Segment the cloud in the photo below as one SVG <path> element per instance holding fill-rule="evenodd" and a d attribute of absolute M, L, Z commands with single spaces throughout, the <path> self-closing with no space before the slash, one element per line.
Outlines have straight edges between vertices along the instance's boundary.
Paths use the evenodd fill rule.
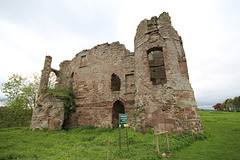
<path fill-rule="evenodd" d="M 190 80 L 197 100 L 199 105 L 210 104 L 215 104 L 223 101 L 227 98 L 240 95 L 239 52 L 240 23 L 238 20 L 240 16 L 239 5 L 240 2 L 236 0 L 222 1 L 224 0 L 212 1 L 204 0 L 200 1 L 182 0 L 171 0 L 167 1 L 157 0 L 151 0 L 147 1 L 141 0 L 118 0 L 114 1 L 108 0 L 99 1 L 93 0 L 73 0 L 69 1 L 65 0 L 20 0 L 22 1 L 15 0 L 11 1 L 0 1 L 0 51 L 1 55 L 0 62 L 0 82 L 13 73 L 18 73 L 24 75 L 29 75 L 35 72 L 40 72 L 43 66 L 45 55 L 51 55 L 53 58 L 52 66 L 57 69 L 60 62 L 73 58 L 75 54 L 82 50 L 91 48 L 98 44 L 108 42 L 119 41 L 132 51 L 134 50 L 134 38 L 136 31 L 137 25 L 145 18 L 149 19 L 153 16 L 158 16 L 165 11 L 170 13 L 173 26 L 182 37 L 188 65 Z"/>
<path fill-rule="evenodd" d="M 209 104 L 214 104 L 222 101 L 227 97 L 239 94 L 239 91 L 233 92 L 233 87 L 239 88 L 238 82 L 233 79 L 239 79 L 240 77 L 236 76 L 236 70 L 229 66 L 234 62 L 235 68 L 239 68 L 238 59 L 236 59 L 235 51 L 229 51 L 227 46 L 232 44 L 230 43 L 226 43 L 227 37 L 229 31 L 225 28 L 218 26 L 222 26 L 221 16 L 217 7 L 216 6 L 216 1 L 189 1 L 185 0 L 181 1 L 156 1 L 153 0 L 149 1 L 124 1 L 122 12 L 120 16 L 118 25 L 120 37 L 126 44 L 127 48 L 133 49 L 133 39 L 128 37 L 134 37 L 137 25 L 145 18 L 149 19 L 153 16 L 157 16 L 164 11 L 168 11 L 171 17 L 173 26 L 183 38 L 183 43 L 186 54 L 189 69 L 190 81 L 195 92 L 196 99 L 200 105 Z M 232 83 L 227 84 L 226 83 L 227 81 Z M 226 55 L 230 55 L 229 59 Z"/>

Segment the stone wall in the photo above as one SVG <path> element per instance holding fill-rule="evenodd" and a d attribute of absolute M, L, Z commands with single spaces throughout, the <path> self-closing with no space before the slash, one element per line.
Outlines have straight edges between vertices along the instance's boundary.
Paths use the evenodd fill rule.
<path fill-rule="evenodd" d="M 69 123 L 73 126 L 95 125 L 98 126 L 113 126 L 113 106 L 116 101 L 120 100 L 124 105 L 124 112 L 128 112 L 129 108 L 134 107 L 133 105 L 135 89 L 134 82 L 134 54 L 127 50 L 124 45 L 123 45 L 118 42 L 115 42 L 111 44 L 106 43 L 101 45 L 96 46 L 89 50 L 85 50 L 79 53 L 70 61 L 64 61 L 60 66 L 61 81 L 57 83 L 62 86 L 72 85 L 76 97 L 75 101 L 76 101 L 77 108 L 76 113 L 72 113 L 72 116 Z"/>
<path fill-rule="evenodd" d="M 40 83 L 38 91 L 38 96 L 42 95 L 41 94 L 41 91 L 48 86 L 49 77 L 52 70 L 51 67 L 52 57 L 50 56 L 46 56 L 45 59 L 45 61 L 43 69 L 41 72 L 42 72 L 41 75 Z"/>
<path fill-rule="evenodd" d="M 59 99 L 53 95 L 51 94 L 41 94 L 36 102 L 36 105 L 33 112 L 31 124 L 30 129 L 33 130 L 37 130 L 35 129 L 42 130 L 61 130 L 64 122 L 64 103 Z"/>

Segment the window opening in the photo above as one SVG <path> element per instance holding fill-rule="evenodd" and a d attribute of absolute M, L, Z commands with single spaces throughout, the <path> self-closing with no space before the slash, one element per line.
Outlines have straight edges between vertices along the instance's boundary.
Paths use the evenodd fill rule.
<path fill-rule="evenodd" d="M 155 47 L 153 48 L 152 48 L 147 51 L 149 66 L 150 76 L 150 80 L 151 80 L 153 85 L 165 84 L 167 82 L 166 75 L 165 67 L 164 62 L 163 51 L 162 47 Z"/>
<path fill-rule="evenodd" d="M 74 73 L 75 72 L 72 72 L 70 80 L 70 85 L 73 85 Z"/>
<path fill-rule="evenodd" d="M 84 56 L 81 56 L 80 67 L 82 67 L 87 66 L 87 60 L 86 55 L 82 55 Z"/>
<path fill-rule="evenodd" d="M 121 83 L 119 76 L 115 74 L 112 74 L 111 79 L 111 90 L 114 91 L 120 91 Z"/>

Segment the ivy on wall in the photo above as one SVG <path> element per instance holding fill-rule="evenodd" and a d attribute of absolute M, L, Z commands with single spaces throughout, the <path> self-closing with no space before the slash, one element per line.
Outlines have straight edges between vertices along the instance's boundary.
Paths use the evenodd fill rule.
<path fill-rule="evenodd" d="M 73 93 L 72 86 L 68 86 L 66 87 L 58 87 L 53 89 L 49 88 L 47 88 L 43 89 L 43 93 L 49 93 L 54 95 L 60 99 L 64 102 L 64 120 L 67 120 L 69 117 L 70 112 L 75 112 L 76 110 L 76 104 L 74 98 L 75 100 L 75 95 Z"/>

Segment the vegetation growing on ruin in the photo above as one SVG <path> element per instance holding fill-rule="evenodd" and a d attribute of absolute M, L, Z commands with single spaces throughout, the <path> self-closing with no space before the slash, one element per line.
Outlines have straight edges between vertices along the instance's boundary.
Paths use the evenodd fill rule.
<path fill-rule="evenodd" d="M 53 94 L 64 102 L 64 118 L 66 121 L 69 117 L 70 112 L 74 111 L 76 110 L 75 97 L 73 91 L 72 86 L 68 86 L 66 87 L 62 87 L 50 88 L 46 88 L 42 91 L 45 93 L 48 93 Z"/>

